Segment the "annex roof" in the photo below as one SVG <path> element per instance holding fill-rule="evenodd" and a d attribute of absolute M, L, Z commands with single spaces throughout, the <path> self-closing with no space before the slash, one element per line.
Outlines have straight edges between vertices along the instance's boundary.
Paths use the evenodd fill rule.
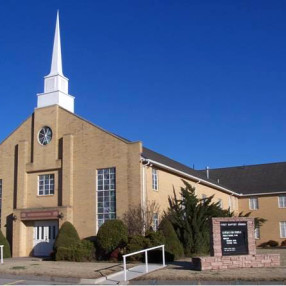
<path fill-rule="evenodd" d="M 184 173 L 191 176 L 195 178 L 199 181 L 203 183 L 205 183 L 221 190 L 231 193 L 235 193 L 235 191 L 234 191 L 222 184 L 218 184 L 215 180 L 209 179 L 207 179 L 206 175 L 203 173 L 199 171 L 189 167 L 181 163 L 167 157 L 163 155 L 145 147 L 143 147 L 143 152 L 141 156 L 145 158 L 169 167 L 176 170 L 177 171 Z"/>
<path fill-rule="evenodd" d="M 237 193 L 245 195 L 263 195 L 275 193 L 281 193 L 286 192 L 286 162 L 279 162 L 277 163 L 273 163 L 254 165 L 239 166 L 233 167 L 213 169 L 209 169 L 209 177 L 215 181 L 219 180 L 219 184 L 222 184 L 229 187 L 232 190 Z M 201 170 L 200 173 L 202 174 L 206 174 L 206 170 Z"/>

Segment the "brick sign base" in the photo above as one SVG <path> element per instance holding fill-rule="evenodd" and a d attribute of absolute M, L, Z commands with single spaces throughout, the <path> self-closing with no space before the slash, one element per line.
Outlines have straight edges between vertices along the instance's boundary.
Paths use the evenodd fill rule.
<path fill-rule="evenodd" d="M 201 257 L 197 257 L 192 259 L 194 269 L 199 270 L 214 270 L 223 269 L 244 268 L 267 267 L 275 267 L 280 266 L 280 254 L 256 254 L 255 240 L 254 235 L 254 218 L 236 217 L 230 217 L 228 218 L 212 218 L 211 231 L 211 256 Z M 244 240 L 247 241 L 247 255 L 223 255 L 222 243 L 222 239 L 226 239 L 229 240 L 230 245 L 235 249 L 235 243 L 240 242 L 236 239 L 241 233 L 237 235 L 235 231 L 231 231 L 227 233 L 233 232 L 233 237 L 230 236 L 227 238 L 221 229 L 225 225 L 231 225 L 247 225 L 247 239 Z"/>
<path fill-rule="evenodd" d="M 280 266 L 280 255 L 278 254 L 260 255 L 250 255 L 228 256 L 219 256 L 199 257 L 193 258 L 192 260 L 195 270 L 217 270 L 222 269 L 245 268 L 268 267 L 275 267 Z"/>

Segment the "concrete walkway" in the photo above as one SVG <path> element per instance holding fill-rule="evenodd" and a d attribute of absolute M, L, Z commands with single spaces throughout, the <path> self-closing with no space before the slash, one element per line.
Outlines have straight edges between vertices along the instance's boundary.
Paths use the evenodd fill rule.
<path fill-rule="evenodd" d="M 133 267 L 127 270 L 126 273 L 127 281 L 124 281 L 124 271 L 122 271 L 106 276 L 108 277 L 103 277 L 95 280 L 95 284 L 108 285 L 124 284 L 128 284 L 128 281 L 146 274 L 146 268 L 145 264 L 141 264 Z M 148 264 L 148 273 L 152 272 L 156 270 L 164 268 L 165 267 L 161 265 L 163 264 Z M 85 281 L 80 281 L 83 282 Z"/>

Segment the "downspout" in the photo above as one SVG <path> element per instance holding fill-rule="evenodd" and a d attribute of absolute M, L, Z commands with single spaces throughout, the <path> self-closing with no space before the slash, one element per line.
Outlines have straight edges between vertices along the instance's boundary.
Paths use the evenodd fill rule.
<path fill-rule="evenodd" d="M 142 167 L 142 188 L 141 205 L 142 209 L 145 210 L 146 208 L 146 177 L 145 168 L 146 166 L 150 166 L 151 165 L 149 160 L 147 159 L 141 159 Z"/>

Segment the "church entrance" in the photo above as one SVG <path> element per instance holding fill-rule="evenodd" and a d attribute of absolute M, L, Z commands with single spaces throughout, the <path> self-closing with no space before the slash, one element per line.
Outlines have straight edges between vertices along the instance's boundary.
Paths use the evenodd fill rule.
<path fill-rule="evenodd" d="M 53 249 L 54 242 L 58 232 L 58 221 L 54 221 L 50 220 L 52 221 L 37 221 L 34 223 L 33 242 L 33 252 L 34 256 L 50 256 L 51 253 Z"/>

